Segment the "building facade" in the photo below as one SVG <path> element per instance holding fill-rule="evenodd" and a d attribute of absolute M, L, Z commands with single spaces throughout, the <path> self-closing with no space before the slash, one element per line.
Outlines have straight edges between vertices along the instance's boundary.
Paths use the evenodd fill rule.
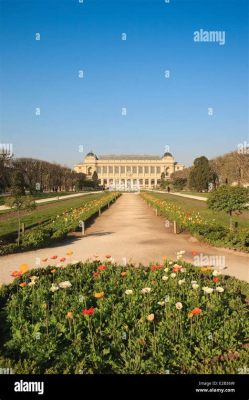
<path fill-rule="evenodd" d="M 87 179 L 91 179 L 95 171 L 97 173 L 100 184 L 114 190 L 138 190 L 144 188 L 152 188 L 160 185 L 162 178 L 169 179 L 174 172 L 184 169 L 184 165 L 175 161 L 171 153 L 167 152 L 161 157 L 160 156 L 132 155 L 100 155 L 98 156 L 91 152 L 86 155 L 82 164 L 75 165 L 74 169 L 76 172 L 86 174 Z"/>

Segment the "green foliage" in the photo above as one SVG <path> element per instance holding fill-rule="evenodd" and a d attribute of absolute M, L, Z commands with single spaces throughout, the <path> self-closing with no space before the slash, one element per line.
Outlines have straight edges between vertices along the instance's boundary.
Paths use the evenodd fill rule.
<path fill-rule="evenodd" d="M 24 196 L 25 194 L 25 181 L 23 173 L 19 170 L 14 170 L 11 180 L 11 185 L 10 189 L 11 191 L 11 195 L 15 197 L 20 196 Z"/>
<path fill-rule="evenodd" d="M 158 265 L 136 268 L 132 265 L 122 267 L 108 261 L 99 269 L 100 261 L 90 261 L 83 264 L 79 263 L 63 268 L 51 266 L 30 271 L 15 279 L 13 283 L 0 289 L 0 364 L 13 369 L 14 373 L 43 373 L 56 374 L 83 373 L 150 374 L 154 373 L 199 374 L 238 373 L 249 361 L 249 355 L 247 349 L 249 333 L 248 307 L 249 285 L 234 278 L 219 275 L 218 282 L 213 281 L 212 268 L 196 268 L 182 261 L 176 265 L 171 261 Z M 68 288 L 62 288 L 58 285 L 68 280 L 70 284 Z M 213 288 L 212 294 L 205 294 L 203 287 Z M 81 312 L 93 308 L 92 314 L 85 315 Z M 190 314 L 196 308 L 201 310 L 198 315 Z M 149 292 L 141 293 L 143 288 L 150 288 Z M 181 303 L 182 309 L 177 309 L 176 303 Z M 193 281 L 197 282 L 197 288 L 192 286 Z M 50 290 L 54 287 L 59 287 L 55 292 Z M 221 293 L 218 288 L 225 289 Z"/>
<path fill-rule="evenodd" d="M 187 184 L 187 178 L 175 178 L 173 181 L 173 185 L 175 190 L 180 191 L 184 189 L 184 188 Z"/>
<path fill-rule="evenodd" d="M 202 191 L 206 191 L 208 190 L 208 186 L 210 182 L 212 179 L 212 171 L 209 165 L 209 163 L 208 159 L 204 156 L 197 158 L 194 161 L 194 165 L 192 169 L 191 170 L 189 178 L 189 184 L 190 188 L 201 192 Z"/>

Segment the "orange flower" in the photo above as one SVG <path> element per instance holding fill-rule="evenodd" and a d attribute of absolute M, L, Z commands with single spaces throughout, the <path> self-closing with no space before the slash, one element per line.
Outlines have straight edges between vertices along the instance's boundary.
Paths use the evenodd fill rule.
<path fill-rule="evenodd" d="M 121 276 L 123 277 L 127 276 L 127 272 L 121 272 Z"/>
<path fill-rule="evenodd" d="M 98 265 L 98 270 L 102 271 L 106 269 L 106 266 L 104 265 L 100 265 L 99 267 Z"/>
<path fill-rule="evenodd" d="M 104 297 L 104 292 L 96 292 L 94 295 L 95 298 L 99 299 Z"/>
<path fill-rule="evenodd" d="M 214 279 L 213 277 L 213 282 L 215 283 L 219 282 L 219 278 L 215 277 Z"/>
<path fill-rule="evenodd" d="M 20 271 L 13 271 L 11 274 L 12 277 L 20 277 L 22 274 L 22 272 Z"/>
<path fill-rule="evenodd" d="M 105 256 L 107 259 L 111 258 L 111 255 L 107 255 Z"/>
<path fill-rule="evenodd" d="M 100 275 L 100 272 L 93 272 L 93 277 L 96 277 Z"/>
<path fill-rule="evenodd" d="M 173 272 L 176 273 L 180 272 L 182 268 L 183 267 L 177 266 L 176 265 L 173 269 Z"/>
<path fill-rule="evenodd" d="M 190 312 L 194 315 L 200 315 L 202 313 L 202 309 L 201 309 L 197 307 L 195 308 Z"/>
<path fill-rule="evenodd" d="M 22 264 L 19 269 L 21 272 L 23 274 L 27 272 L 29 268 L 27 264 Z"/>
<path fill-rule="evenodd" d="M 66 316 L 67 318 L 72 319 L 73 319 L 73 313 L 70 311 L 69 311 Z"/>
<path fill-rule="evenodd" d="M 23 283 L 19 284 L 20 288 L 21 286 L 22 288 L 27 286 L 27 283 L 26 282 L 21 282 Z"/>
<path fill-rule="evenodd" d="M 55 273 L 56 271 L 56 269 L 52 269 L 51 272 L 51 273 Z"/>
<path fill-rule="evenodd" d="M 192 253 L 193 256 L 195 256 L 199 253 L 197 251 L 193 250 Z"/>
<path fill-rule="evenodd" d="M 191 312 L 188 313 L 188 318 L 192 318 L 193 317 L 193 313 Z"/>
<path fill-rule="evenodd" d="M 52 256 L 51 255 L 50 259 L 57 259 L 58 256 L 56 255 Z"/>
<path fill-rule="evenodd" d="M 70 251 L 67 251 L 66 255 L 68 256 L 72 256 L 73 255 L 73 251 L 69 250 Z"/>
<path fill-rule="evenodd" d="M 60 258 L 60 262 L 64 262 L 66 259 L 67 258 L 64 257 Z"/>

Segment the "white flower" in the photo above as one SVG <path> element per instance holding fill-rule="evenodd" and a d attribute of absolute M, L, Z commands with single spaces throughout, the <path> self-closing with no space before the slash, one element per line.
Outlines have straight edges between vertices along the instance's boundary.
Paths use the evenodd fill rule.
<path fill-rule="evenodd" d="M 173 261 L 169 261 L 169 265 L 172 265 L 173 263 Z"/>
<path fill-rule="evenodd" d="M 32 281 L 28 283 L 28 286 L 33 286 L 37 283 L 34 281 Z"/>
<path fill-rule="evenodd" d="M 59 287 L 63 289 L 66 289 L 71 287 L 72 285 L 69 281 L 66 281 L 59 283 Z"/>
<path fill-rule="evenodd" d="M 193 283 L 192 286 L 193 289 L 195 290 L 199 288 L 199 285 L 197 283 Z"/>
<path fill-rule="evenodd" d="M 75 265 L 79 263 L 81 261 L 77 260 L 73 260 L 75 261 L 71 262 L 71 265 Z"/>
<path fill-rule="evenodd" d="M 216 291 L 220 293 L 224 292 L 224 288 L 223 288 L 219 286 L 216 288 Z"/>
<path fill-rule="evenodd" d="M 163 277 L 162 275 L 162 280 L 167 281 L 168 280 L 168 276 L 164 275 Z"/>
<path fill-rule="evenodd" d="M 216 270 L 214 270 L 212 274 L 214 276 L 218 276 L 219 274 L 220 273 Z"/>
<path fill-rule="evenodd" d="M 180 310 L 184 307 L 183 306 L 181 302 L 178 302 L 176 304 L 175 303 L 176 309 Z"/>
<path fill-rule="evenodd" d="M 126 295 L 129 295 L 133 293 L 133 290 L 129 289 L 128 288 L 125 292 Z"/>
<path fill-rule="evenodd" d="M 50 289 L 50 291 L 54 292 L 58 290 L 59 290 L 59 288 L 56 284 L 52 283 L 52 285 Z"/>
<path fill-rule="evenodd" d="M 177 277 L 176 276 L 176 273 L 172 273 L 169 275 L 173 278 Z"/>
<path fill-rule="evenodd" d="M 201 289 L 205 292 L 203 293 L 210 294 L 212 293 L 214 289 L 208 287 L 204 287 Z"/>
<path fill-rule="evenodd" d="M 191 284 L 197 284 L 197 281 L 191 281 Z"/>
<path fill-rule="evenodd" d="M 37 276 L 31 276 L 30 279 L 31 281 L 35 281 L 39 280 L 39 277 Z"/>
<path fill-rule="evenodd" d="M 185 283 L 185 279 L 181 279 L 183 280 L 179 280 L 178 283 L 179 285 L 183 285 L 181 284 Z"/>
<path fill-rule="evenodd" d="M 166 274 L 169 270 L 170 269 L 166 267 L 164 270 L 164 271 Z"/>
<path fill-rule="evenodd" d="M 165 305 L 165 301 L 159 301 L 157 304 L 162 306 Z"/>
<path fill-rule="evenodd" d="M 62 263 L 57 263 L 56 266 L 58 268 L 63 267 L 65 265 Z"/>
<path fill-rule="evenodd" d="M 151 288 L 147 287 L 145 289 L 144 287 L 141 291 L 142 294 L 149 293 L 151 292 Z"/>
<path fill-rule="evenodd" d="M 171 302 L 170 301 L 170 296 L 168 294 L 165 298 L 165 303 Z"/>
<path fill-rule="evenodd" d="M 186 270 L 185 268 L 181 268 L 181 272 L 183 273 L 187 271 Z"/>

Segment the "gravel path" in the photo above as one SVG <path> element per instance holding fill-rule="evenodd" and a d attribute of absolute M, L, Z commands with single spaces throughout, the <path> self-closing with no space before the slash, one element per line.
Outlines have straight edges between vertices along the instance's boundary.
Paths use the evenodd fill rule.
<path fill-rule="evenodd" d="M 176 253 L 180 250 L 186 250 L 185 259 L 190 262 L 194 262 L 194 257 L 199 255 L 216 257 L 215 260 L 221 263 L 225 260 L 225 268 L 222 272 L 239 278 L 249 282 L 249 255 L 229 250 L 215 248 L 199 242 L 188 234 L 181 234 L 175 235 L 172 231 L 172 227 L 166 229 L 164 218 L 156 216 L 154 211 L 137 194 L 131 193 L 124 194 L 87 229 L 85 237 L 75 236 L 52 247 L 44 249 L 0 257 L 0 282 L 6 283 L 11 281 L 10 273 L 19 268 L 22 263 L 28 264 L 30 268 L 36 266 L 56 265 L 62 256 L 67 258 L 63 263 L 92 258 L 97 255 L 103 260 L 106 255 L 110 255 L 118 262 L 125 262 L 124 258 L 129 262 L 147 264 L 151 262 L 161 261 L 164 256 L 168 258 L 176 259 Z M 50 256 L 58 256 L 56 260 L 51 260 Z M 74 253 L 70 256 L 65 255 L 69 251 Z"/>

